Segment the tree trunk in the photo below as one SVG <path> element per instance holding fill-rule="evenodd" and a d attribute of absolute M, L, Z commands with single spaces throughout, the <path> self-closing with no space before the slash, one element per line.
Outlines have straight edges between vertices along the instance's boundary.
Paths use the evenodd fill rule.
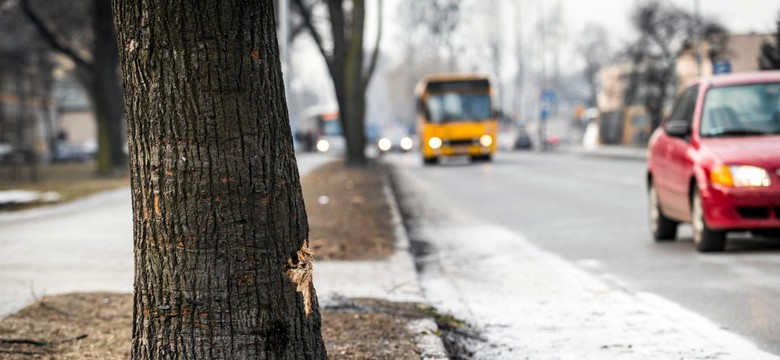
<path fill-rule="evenodd" d="M 363 165 L 365 161 L 365 133 L 364 129 L 365 115 L 365 90 L 363 86 L 363 68 L 364 58 L 363 41 L 365 10 L 364 0 L 353 0 L 352 21 L 350 32 L 350 45 L 347 52 L 345 62 L 344 81 L 345 85 L 343 98 L 347 100 L 345 104 L 339 104 L 340 109 L 347 109 L 344 119 L 344 125 L 347 153 L 347 163 L 351 165 Z"/>
<path fill-rule="evenodd" d="M 122 106 L 123 100 L 121 82 L 118 72 L 119 62 L 117 45 L 112 22 L 111 5 L 110 0 L 94 0 L 94 16 L 93 24 L 94 30 L 93 53 L 93 74 L 89 89 L 97 124 L 97 137 L 99 152 L 97 164 L 97 170 L 99 174 L 107 175 L 126 174 L 128 157 L 125 153 L 126 138 L 124 134 L 124 120 L 122 116 Z"/>
<path fill-rule="evenodd" d="M 114 0 L 114 11 L 125 89 L 125 106 L 128 125 L 133 204 L 135 259 L 135 294 L 132 359 L 184 358 L 189 359 L 326 359 L 316 295 L 312 283 L 312 261 L 308 246 L 308 226 L 293 149 L 284 91 L 271 1 L 171 2 Z"/>

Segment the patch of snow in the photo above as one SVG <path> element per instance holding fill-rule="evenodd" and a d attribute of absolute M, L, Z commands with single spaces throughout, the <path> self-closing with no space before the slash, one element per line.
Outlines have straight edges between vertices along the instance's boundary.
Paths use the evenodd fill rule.
<path fill-rule="evenodd" d="M 28 203 L 32 202 L 39 201 L 41 197 L 41 193 L 36 191 L 18 190 L 6 190 L 4 191 L 0 191 L 0 204 L 17 204 Z"/>
<path fill-rule="evenodd" d="M 420 236 L 437 250 L 427 257 L 421 279 L 424 295 L 439 311 L 453 314 L 481 330 L 487 341 L 475 349 L 477 359 L 529 358 L 539 359 L 773 359 L 780 358 L 762 351 L 748 341 L 722 328 L 708 319 L 652 294 L 636 292 L 610 275 L 596 276 L 554 254 L 542 250 L 508 229 L 491 225 L 460 226 L 453 224 L 430 224 L 420 229 Z M 586 267 L 598 265 L 588 260 L 580 262 Z"/>

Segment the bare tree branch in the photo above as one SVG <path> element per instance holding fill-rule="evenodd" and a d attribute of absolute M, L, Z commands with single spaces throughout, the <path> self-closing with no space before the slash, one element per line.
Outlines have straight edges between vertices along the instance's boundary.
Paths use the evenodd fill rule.
<path fill-rule="evenodd" d="M 36 28 L 43 39 L 56 50 L 62 53 L 72 60 L 79 67 L 87 69 L 90 73 L 92 70 L 93 64 L 79 55 L 75 50 L 68 46 L 60 39 L 56 36 L 52 30 L 47 27 L 43 20 L 32 8 L 29 3 L 29 0 L 20 0 L 19 3 L 22 10 Z"/>
<path fill-rule="evenodd" d="M 322 37 L 314 25 L 311 10 L 302 0 L 293 0 L 293 3 L 297 8 L 303 20 L 303 26 L 308 30 L 315 42 L 318 48 L 326 62 L 326 64 L 331 74 L 333 74 L 333 65 L 332 54 L 328 54 L 323 45 Z"/>

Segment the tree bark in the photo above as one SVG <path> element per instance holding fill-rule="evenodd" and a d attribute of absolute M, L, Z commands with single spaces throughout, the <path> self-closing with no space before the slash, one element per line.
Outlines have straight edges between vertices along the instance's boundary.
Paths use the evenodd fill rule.
<path fill-rule="evenodd" d="M 125 106 L 128 125 L 133 204 L 135 259 L 135 296 L 132 359 L 186 358 L 193 359 L 326 359 L 316 295 L 311 281 L 312 261 L 308 246 L 308 226 L 293 149 L 284 91 L 271 1 L 171 2 L 114 0 L 114 9 L 125 91 Z"/>

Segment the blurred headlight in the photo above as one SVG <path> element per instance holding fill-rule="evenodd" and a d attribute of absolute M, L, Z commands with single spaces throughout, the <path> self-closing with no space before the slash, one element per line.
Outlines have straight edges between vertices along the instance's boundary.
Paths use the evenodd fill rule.
<path fill-rule="evenodd" d="M 323 152 L 325 152 L 329 150 L 329 144 L 327 140 L 326 140 L 323 139 L 318 141 L 316 146 L 318 151 Z"/>
<path fill-rule="evenodd" d="M 378 146 L 381 151 L 388 151 L 391 149 L 392 145 L 391 141 L 389 139 L 385 138 L 381 138 L 378 142 Z"/>
<path fill-rule="evenodd" d="M 771 185 L 771 181 L 767 171 L 759 167 L 743 165 L 722 165 L 712 170 L 710 174 L 710 180 L 714 183 L 725 186 L 732 187 L 765 187 Z"/>
<path fill-rule="evenodd" d="M 409 137 L 403 137 L 400 142 L 400 145 L 403 150 L 408 150 L 412 149 L 413 145 L 413 142 L 411 138 Z"/>
<path fill-rule="evenodd" d="M 493 141 L 493 139 L 490 135 L 484 134 L 486 135 L 482 135 L 479 139 L 480 144 L 484 147 L 488 147 L 492 145 Z"/>
<path fill-rule="evenodd" d="M 435 149 L 439 149 L 442 145 L 442 141 L 440 138 L 436 137 L 431 137 L 428 141 L 428 143 L 429 147 L 435 150 Z"/>

